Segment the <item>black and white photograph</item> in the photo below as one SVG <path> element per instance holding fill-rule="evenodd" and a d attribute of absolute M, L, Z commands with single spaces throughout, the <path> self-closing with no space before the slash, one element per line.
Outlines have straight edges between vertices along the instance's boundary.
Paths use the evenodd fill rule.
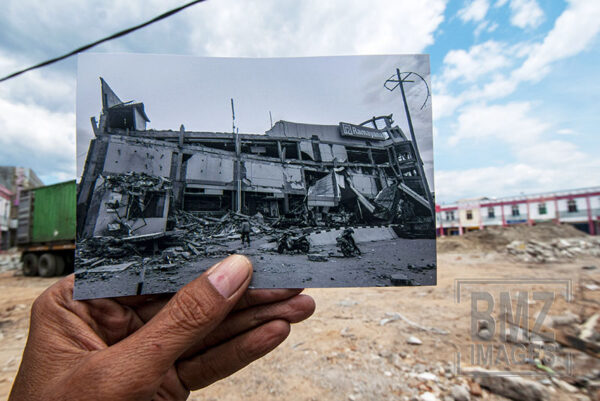
<path fill-rule="evenodd" d="M 254 269 L 251 288 L 270 288 L 410 286 L 436 285 L 435 195 L 433 177 L 433 147 L 429 55 L 392 55 L 286 58 L 212 58 L 187 56 L 90 53 L 78 56 L 77 91 L 77 246 L 75 260 L 75 299 L 175 292 L 229 254 L 243 254 L 251 260 Z"/>

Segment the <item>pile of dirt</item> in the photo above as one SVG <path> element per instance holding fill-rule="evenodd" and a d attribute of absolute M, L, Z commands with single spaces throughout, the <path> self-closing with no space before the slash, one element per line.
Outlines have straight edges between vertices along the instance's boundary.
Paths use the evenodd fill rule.
<path fill-rule="evenodd" d="M 508 244 L 514 241 L 527 241 L 531 240 L 545 242 L 563 238 L 573 238 L 586 237 L 589 235 L 568 224 L 542 223 L 532 226 L 524 225 L 517 225 L 505 227 L 497 226 L 486 227 L 482 230 L 468 232 L 461 236 L 449 236 L 438 238 L 437 247 L 438 252 L 454 253 L 492 251 L 503 252 Z"/>
<path fill-rule="evenodd" d="M 528 263 L 534 262 L 537 263 L 547 263 L 556 262 L 562 259 L 573 259 L 584 256 L 589 256 L 600 257 L 600 238 L 590 236 L 586 238 L 567 238 L 555 239 L 548 242 L 544 242 L 533 240 L 522 241 L 516 240 L 506 246 L 506 251 L 520 261 Z"/>

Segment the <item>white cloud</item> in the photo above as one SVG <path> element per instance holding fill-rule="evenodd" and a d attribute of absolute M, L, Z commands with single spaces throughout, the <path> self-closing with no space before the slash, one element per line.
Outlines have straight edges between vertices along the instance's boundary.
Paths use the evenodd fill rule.
<path fill-rule="evenodd" d="M 561 159 L 541 165 L 534 165 L 527 163 L 510 163 L 500 166 L 495 166 L 458 170 L 437 170 L 435 174 L 436 190 L 436 198 L 443 202 L 478 196 L 505 196 L 513 194 L 553 191 L 562 188 L 575 188 L 588 187 L 592 183 L 600 182 L 600 162 L 593 158 L 589 157 L 575 162 L 565 162 Z"/>
<path fill-rule="evenodd" d="M 73 111 L 75 103 L 75 79 L 67 74 L 46 69 L 41 69 L 28 72 L 16 78 L 2 83 L 1 86 L 0 98 L 26 104 L 42 106 L 50 110 L 57 111 Z M 19 62 L 0 50 L 0 71 L 17 71 L 20 67 Z"/>
<path fill-rule="evenodd" d="M 510 4 L 511 14 L 511 23 L 516 26 L 522 28 L 535 28 L 541 24 L 544 18 L 544 14 L 536 0 L 511 0 Z"/>
<path fill-rule="evenodd" d="M 462 80 L 460 81 L 474 82 L 484 75 L 497 70 L 508 67 L 512 64 L 507 47 L 504 43 L 491 40 L 483 43 L 472 46 L 468 51 L 461 49 L 449 51 L 444 58 L 444 67 L 442 75 L 442 79 L 445 81 Z"/>
<path fill-rule="evenodd" d="M 485 84 L 481 90 L 475 90 L 469 93 L 465 96 L 466 98 L 491 100 L 506 97 L 515 91 L 518 85 L 518 81 L 513 79 L 507 78 L 504 75 L 498 74 L 492 78 L 490 82 Z"/>
<path fill-rule="evenodd" d="M 484 20 L 479 23 L 478 24 L 473 33 L 476 38 L 488 27 L 489 23 L 489 22 Z"/>
<path fill-rule="evenodd" d="M 449 95 L 440 93 L 433 96 L 432 99 L 432 108 L 433 116 L 434 120 L 440 119 L 452 115 L 455 111 L 463 102 L 460 97 L 456 97 Z"/>
<path fill-rule="evenodd" d="M 574 135 L 578 134 L 572 129 L 568 128 L 563 128 L 565 129 L 560 129 L 556 131 L 557 134 L 562 135 Z"/>
<path fill-rule="evenodd" d="M 490 105 L 488 101 L 506 98 L 517 90 L 522 82 L 538 82 L 551 71 L 553 63 L 579 54 L 592 46 L 600 31 L 600 1 L 568 0 L 567 8 L 556 20 L 553 27 L 539 43 L 527 40 L 511 45 L 501 42 L 476 44 L 467 50 L 454 50 L 447 53 L 442 73 L 433 77 L 433 111 L 436 119 L 457 113 L 455 124 L 450 126 L 450 132 L 441 130 L 438 135 L 452 144 L 480 153 L 501 149 L 507 153 L 487 166 L 465 170 L 436 170 L 436 196 L 442 201 L 483 195 L 494 196 L 589 186 L 600 181 L 600 162 L 595 155 L 572 142 L 568 136 L 576 134 L 572 129 L 555 127 L 547 116 L 540 116 L 531 102 L 512 102 Z M 522 28 L 535 28 L 543 21 L 544 15 L 535 1 L 499 0 L 493 6 L 500 7 L 510 3 L 512 23 Z M 565 139 L 555 140 L 557 134 Z"/>
<path fill-rule="evenodd" d="M 435 118 L 446 117 L 464 105 L 504 98 L 515 92 L 521 83 L 526 81 L 537 82 L 551 72 L 552 64 L 560 60 L 574 56 L 590 48 L 600 31 L 600 2 L 587 2 L 583 0 L 569 0 L 569 6 L 557 19 L 553 28 L 547 34 L 542 42 L 534 43 L 525 40 L 512 45 L 492 40 L 475 45 L 467 50 L 461 49 L 450 50 L 445 57 L 442 73 L 433 77 L 434 105 Z M 499 1 L 496 6 L 504 4 Z M 524 59 L 520 66 L 517 64 Z"/>
<path fill-rule="evenodd" d="M 523 65 L 513 73 L 513 77 L 519 80 L 537 81 L 548 73 L 553 62 L 573 56 L 587 49 L 600 31 L 600 2 L 584 0 L 569 0 L 569 6 L 557 19 L 553 28 L 544 39 L 542 43 L 534 47 Z"/>
<path fill-rule="evenodd" d="M 471 21 L 478 22 L 484 19 L 486 15 L 490 5 L 488 0 L 473 0 L 467 5 L 463 8 L 459 10 L 457 15 L 463 22 L 467 22 Z"/>
<path fill-rule="evenodd" d="M 553 140 L 541 135 L 535 142 L 525 143 L 521 146 L 515 147 L 514 153 L 517 159 L 529 165 L 544 168 L 554 168 L 556 164 L 568 169 L 572 169 L 582 162 L 591 161 L 595 158 L 590 157 L 579 149 L 578 146 L 570 142 L 562 140 Z"/>
<path fill-rule="evenodd" d="M 326 1 L 314 0 L 266 0 L 247 2 L 232 0 L 222 0 L 203 3 L 187 9 L 173 17 L 117 40 L 101 46 L 101 50 L 188 54 L 208 56 L 244 56 L 249 57 L 400 53 L 420 53 L 434 41 L 433 33 L 443 20 L 447 0 L 409 1 L 374 0 L 369 2 L 337 0 Z M 148 19 L 181 3 L 177 0 L 134 0 L 126 2 L 115 0 L 85 2 L 69 0 L 43 5 L 36 0 L 5 0 L 3 4 L 5 11 L 0 17 L 0 24 L 8 34 L 0 39 L 0 43 L 17 52 L 26 51 L 29 57 L 41 58 L 38 53 L 46 55 L 62 53 L 71 48 Z"/>
<path fill-rule="evenodd" d="M 21 165 L 31 167 L 46 182 L 73 178 L 75 173 L 74 157 L 75 153 L 75 77 L 69 77 L 66 73 L 43 69 L 30 72 L 3 83 L 0 89 L 0 160 L 7 165 Z M 16 70 L 19 65 L 18 61 L 0 51 L 0 70 Z"/>
<path fill-rule="evenodd" d="M 497 99 L 507 96 L 516 89 L 518 82 L 499 73 L 514 66 L 518 59 L 523 57 L 525 45 L 521 44 L 510 46 L 502 42 L 490 40 L 473 46 L 467 51 L 460 49 L 448 51 L 444 59 L 444 66 L 441 74 L 433 77 L 434 103 L 434 118 L 440 118 L 447 117 L 463 105 L 479 101 Z M 461 91 L 456 91 L 458 87 L 466 88 Z"/>
<path fill-rule="evenodd" d="M 543 133 L 550 128 L 549 124 L 532 117 L 532 108 L 530 102 L 514 102 L 503 105 L 474 105 L 463 110 L 458 116 L 454 135 L 450 137 L 450 144 L 456 144 L 462 140 L 478 140 L 490 138 L 512 145 L 515 149 L 519 149 L 526 145 L 539 140 Z"/>
<path fill-rule="evenodd" d="M 486 31 L 489 33 L 491 33 L 495 31 L 498 27 L 499 25 L 497 23 L 493 22 L 488 27 Z"/>
<path fill-rule="evenodd" d="M 544 170 L 533 168 L 525 164 L 516 163 L 502 166 L 494 166 L 478 168 L 455 170 L 439 170 L 435 172 L 436 190 L 436 198 L 443 202 L 479 196 L 505 196 L 522 192 L 524 188 L 530 188 L 532 192 L 538 190 L 532 187 L 531 182 L 540 183 L 545 179 Z"/>
<path fill-rule="evenodd" d="M 195 53 L 222 56 L 301 56 L 357 54 L 406 53 L 421 52 L 434 41 L 433 33 L 443 20 L 446 0 L 433 0 L 420 2 L 379 0 L 368 2 L 327 1 L 309 0 L 300 2 L 287 0 L 271 0 L 259 2 L 241 2 L 230 0 L 206 3 L 204 7 L 193 10 L 190 16 L 197 22 L 190 24 L 192 49 Z"/>
<path fill-rule="evenodd" d="M 0 160 L 6 165 L 22 165 L 32 167 L 41 176 L 53 174 L 71 178 L 75 176 L 75 114 L 71 112 L 51 112 L 40 106 L 15 103 L 0 98 L 0 150 Z"/>
<path fill-rule="evenodd" d="M 482 141 L 491 141 L 495 147 L 508 146 L 509 152 L 506 156 L 507 161 L 504 165 L 460 170 L 444 170 L 436 172 L 436 194 L 441 199 L 453 200 L 461 198 L 485 195 L 494 196 L 513 194 L 524 192 L 551 191 L 560 188 L 571 188 L 589 186 L 591 182 L 600 182 L 600 161 L 593 155 L 587 153 L 571 142 L 552 139 L 550 135 L 555 132 L 552 124 L 537 117 L 532 104 L 528 102 L 513 102 L 503 105 L 475 105 L 462 110 L 457 119 L 455 134 L 448 140 L 452 145 L 469 141 L 472 145 Z"/>

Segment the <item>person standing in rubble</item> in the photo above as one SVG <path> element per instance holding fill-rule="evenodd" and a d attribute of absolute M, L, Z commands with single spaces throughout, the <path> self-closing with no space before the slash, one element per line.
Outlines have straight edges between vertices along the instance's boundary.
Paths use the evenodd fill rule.
<path fill-rule="evenodd" d="M 250 230 L 251 232 L 250 225 L 248 219 L 244 219 L 246 220 L 243 220 L 240 226 L 240 230 L 242 245 L 243 247 L 245 241 L 247 242 L 247 246 L 250 247 Z"/>

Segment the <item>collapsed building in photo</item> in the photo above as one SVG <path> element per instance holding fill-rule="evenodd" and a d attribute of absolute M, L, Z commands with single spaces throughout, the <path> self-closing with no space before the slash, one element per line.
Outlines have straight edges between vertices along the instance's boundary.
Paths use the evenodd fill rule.
<path fill-rule="evenodd" d="M 392 115 L 379 116 L 358 124 L 343 122 L 333 125 L 317 125 L 284 121 L 279 121 L 263 134 L 186 131 L 182 124 L 179 130 L 148 130 L 145 125 L 149 121 L 143 103 L 123 102 L 101 77 L 102 110 L 99 120 L 91 119 L 95 137 L 90 144 L 78 193 L 78 238 L 111 235 L 140 238 L 157 236 L 169 230 L 168 217 L 178 209 L 200 216 L 220 217 L 229 212 L 245 215 L 261 215 L 280 226 L 293 225 L 306 227 L 393 224 L 400 235 L 433 238 L 435 233 L 433 195 L 430 191 L 419 154 L 414 144 L 392 120 Z"/>

